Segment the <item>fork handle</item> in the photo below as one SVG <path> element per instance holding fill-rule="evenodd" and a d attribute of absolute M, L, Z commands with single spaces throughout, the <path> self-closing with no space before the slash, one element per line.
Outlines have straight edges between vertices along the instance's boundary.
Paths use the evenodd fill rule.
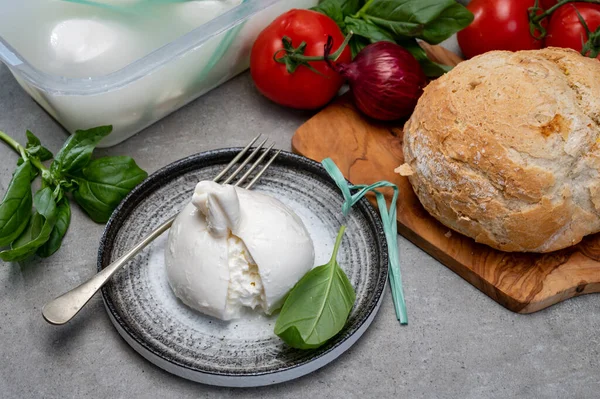
<path fill-rule="evenodd" d="M 107 281 L 133 257 L 155 239 L 168 229 L 169 229 L 175 219 L 175 215 L 154 230 L 129 251 L 88 280 L 80 285 L 56 298 L 43 307 L 42 312 L 44 319 L 48 322 L 55 325 L 61 325 L 66 323 L 72 319 L 85 305 L 101 287 L 105 285 Z"/>

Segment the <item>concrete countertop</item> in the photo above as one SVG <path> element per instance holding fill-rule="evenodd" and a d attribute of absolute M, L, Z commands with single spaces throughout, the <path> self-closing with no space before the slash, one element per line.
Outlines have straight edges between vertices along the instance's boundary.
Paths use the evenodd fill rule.
<path fill-rule="evenodd" d="M 0 398 L 191 398 L 226 397 L 299 398 L 519 398 L 598 397 L 600 368 L 600 295 L 590 295 L 573 299 L 532 315 L 518 315 L 503 308 L 406 240 L 399 238 L 401 263 L 410 318 L 409 326 L 400 327 L 395 318 L 390 293 L 386 292 L 382 308 L 372 325 L 358 343 L 336 361 L 315 373 L 292 382 L 256 389 L 226 389 L 200 385 L 169 374 L 146 361 L 125 343 L 111 324 L 99 296 L 95 297 L 74 321 L 63 327 L 49 326 L 42 318 L 40 309 L 47 301 L 87 279 L 95 272 L 97 250 L 103 226 L 93 223 L 74 205 L 72 223 L 60 251 L 48 259 L 34 259 L 24 264 L 0 264 Z M 249 74 L 245 73 L 116 147 L 97 151 L 98 155 L 130 155 L 150 173 L 167 164 L 191 154 L 217 148 L 242 145 L 259 132 L 269 135 L 280 149 L 290 150 L 291 135 L 311 114 L 278 107 L 263 98 L 254 89 Z M 58 150 L 66 138 L 65 132 L 21 89 L 4 66 L 0 67 L 0 129 L 24 143 L 25 129 L 30 129 L 53 151 Z M 17 157 L 8 147 L 0 143 L 0 193 L 5 193 Z"/>

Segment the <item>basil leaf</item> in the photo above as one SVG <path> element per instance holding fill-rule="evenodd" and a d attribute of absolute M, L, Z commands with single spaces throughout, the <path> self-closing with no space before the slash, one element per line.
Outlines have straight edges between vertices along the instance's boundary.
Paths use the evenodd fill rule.
<path fill-rule="evenodd" d="M 35 254 L 36 250 L 44 244 L 48 240 L 56 222 L 57 214 L 56 204 L 53 197 L 52 191 L 48 186 L 37 192 L 33 200 L 36 211 L 30 219 L 27 227 L 22 233 L 11 245 L 11 249 L 0 252 L 0 259 L 7 262 L 21 261 L 26 259 Z"/>
<path fill-rule="evenodd" d="M 37 254 L 42 257 L 48 257 L 55 253 L 61 247 L 62 240 L 66 233 L 70 223 L 71 215 L 71 211 L 68 199 L 64 197 L 57 203 L 57 218 L 54 226 L 50 234 L 48 241 L 37 250 Z"/>
<path fill-rule="evenodd" d="M 341 4 L 342 12 L 343 10 L 344 15 L 348 15 L 353 14 L 359 11 L 362 6 L 363 2 L 363 0 L 338 0 Z"/>
<path fill-rule="evenodd" d="M 362 19 L 358 19 L 351 17 L 346 17 L 344 21 L 348 31 L 352 31 L 354 34 L 370 40 L 371 44 L 380 41 L 384 41 L 395 42 L 394 38 L 390 35 L 384 30 L 373 24 Z"/>
<path fill-rule="evenodd" d="M 473 19 L 473 14 L 463 6 L 454 0 L 374 0 L 366 10 L 361 11 L 361 17 L 365 20 L 388 30 L 397 38 L 404 36 L 419 38 L 431 44 L 437 44 L 469 25 Z"/>
<path fill-rule="evenodd" d="M 341 3 L 343 1 L 335 0 L 325 0 L 317 6 L 312 9 L 328 16 L 335 21 L 342 31 L 344 30 L 344 15 Z"/>
<path fill-rule="evenodd" d="M 91 162 L 79 173 L 72 176 L 77 186 L 73 193 L 75 200 L 88 214 L 93 220 L 99 223 L 105 223 L 122 200 L 133 188 L 147 177 L 147 173 L 137 166 L 133 158 L 123 156 L 101 158 Z"/>
<path fill-rule="evenodd" d="M 41 145 L 41 142 L 31 131 L 27 130 L 26 135 L 28 140 L 26 146 L 26 150 L 28 154 L 32 156 L 36 156 L 39 160 L 43 162 L 53 158 L 53 154 L 46 148 Z"/>
<path fill-rule="evenodd" d="M 401 41 L 397 42 L 412 54 L 419 62 L 426 76 L 431 77 L 438 77 L 444 74 L 452 69 L 452 67 L 445 65 L 439 64 L 432 61 L 428 58 L 427 54 L 423 48 L 419 45 L 416 39 L 406 38 Z"/>
<path fill-rule="evenodd" d="M 44 221 L 44 217 L 38 213 L 34 212 L 30 219 L 26 229 L 23 232 L 11 245 L 12 248 L 17 248 L 22 246 L 36 238 L 39 234 L 42 228 Z"/>
<path fill-rule="evenodd" d="M 34 169 L 29 160 L 22 163 L 16 168 L 0 206 L 0 247 L 8 245 L 21 234 L 27 225 L 31 215 L 31 209 L 33 200 L 30 185 L 32 180 L 35 175 Z"/>
<path fill-rule="evenodd" d="M 342 226 L 337 237 L 331 260 L 326 264 L 315 268 L 308 272 L 292 289 L 286 299 L 275 325 L 274 332 L 290 346 L 299 349 L 310 349 L 319 347 L 341 331 L 345 324 L 355 301 L 355 292 L 348 278 L 336 261 L 337 254 L 346 226 Z"/>
<path fill-rule="evenodd" d="M 336 20 L 333 15 L 328 12 L 336 13 L 340 11 L 342 15 L 349 15 L 354 14 L 359 11 L 362 5 L 363 1 L 361 0 L 322 0 L 318 6 L 312 8 L 312 10 L 320 12 Z"/>
<path fill-rule="evenodd" d="M 112 126 L 102 126 L 86 130 L 77 130 L 75 134 L 70 136 L 52 162 L 50 169 L 53 176 L 58 180 L 62 173 L 74 173 L 79 171 L 83 168 L 90 162 L 93 150 L 100 141 L 112 131 Z"/>
<path fill-rule="evenodd" d="M 352 58 L 356 57 L 357 54 L 364 49 L 367 45 L 371 44 L 371 41 L 365 38 L 358 36 L 353 36 L 349 44 L 352 54 Z"/>

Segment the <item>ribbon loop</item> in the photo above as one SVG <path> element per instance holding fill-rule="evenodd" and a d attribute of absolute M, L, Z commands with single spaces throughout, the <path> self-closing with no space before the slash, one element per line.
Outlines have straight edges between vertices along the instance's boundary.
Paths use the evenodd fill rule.
<path fill-rule="evenodd" d="M 397 318 L 403 326 L 408 323 L 407 310 L 402 285 L 402 280 L 400 271 L 397 238 L 396 204 L 398 199 L 399 189 L 395 184 L 386 181 L 382 181 L 369 185 L 355 185 L 349 184 L 335 163 L 329 158 L 322 160 L 322 165 L 341 191 L 344 198 L 344 203 L 342 207 L 342 211 L 345 217 L 354 205 L 368 193 L 372 192 L 375 194 L 382 222 L 388 248 L 388 256 L 389 260 L 388 269 L 389 278 L 392 295 Z M 394 192 L 389 209 L 387 207 L 385 196 L 377 189 L 382 187 L 388 187 L 393 188 Z M 353 195 L 350 190 L 358 190 Z"/>

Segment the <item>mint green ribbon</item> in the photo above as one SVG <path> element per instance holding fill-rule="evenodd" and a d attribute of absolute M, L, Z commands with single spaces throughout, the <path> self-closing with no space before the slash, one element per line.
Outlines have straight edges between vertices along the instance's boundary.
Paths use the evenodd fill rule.
<path fill-rule="evenodd" d="M 211 56 L 208 62 L 201 72 L 197 81 L 202 82 L 206 77 L 213 69 L 217 64 L 225 55 L 237 37 L 240 31 L 244 27 L 245 22 L 243 22 L 238 25 L 232 28 L 226 32 L 224 37 L 220 43 L 216 50 Z M 243 0 L 241 4 L 247 0 Z"/>
<path fill-rule="evenodd" d="M 381 181 L 370 185 L 357 185 L 349 184 L 335 163 L 329 157 L 322 161 L 323 166 L 340 189 L 345 200 L 341 210 L 346 217 L 352 207 L 370 191 L 375 194 L 382 221 L 388 248 L 388 253 L 389 261 L 388 266 L 391 291 L 397 318 L 402 325 L 406 325 L 408 321 L 406 305 L 402 285 L 402 279 L 399 264 L 399 259 L 397 238 L 396 204 L 398 199 L 399 189 L 395 184 L 385 181 Z M 388 209 L 383 193 L 376 189 L 382 187 L 392 187 L 394 192 L 390 206 Z M 359 190 L 353 194 L 350 190 Z"/>

